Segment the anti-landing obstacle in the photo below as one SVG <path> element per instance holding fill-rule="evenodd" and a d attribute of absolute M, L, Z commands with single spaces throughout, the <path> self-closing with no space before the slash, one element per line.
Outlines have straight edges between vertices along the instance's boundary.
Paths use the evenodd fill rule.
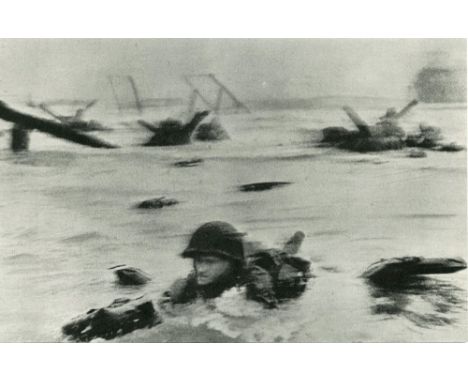
<path fill-rule="evenodd" d="M 111 144 L 93 136 L 80 132 L 74 130 L 65 124 L 58 122 L 34 116 L 12 109 L 4 102 L 0 100 L 0 119 L 10 122 L 14 122 L 15 126 L 12 130 L 12 135 L 11 150 L 18 151 L 18 147 L 22 150 L 27 150 L 29 138 L 29 131 L 34 129 L 56 137 L 62 139 L 75 143 L 96 148 L 118 148 L 118 146 Z"/>
<path fill-rule="evenodd" d="M 250 109 L 234 95 L 232 91 L 224 84 L 213 74 L 209 73 L 210 74 L 201 74 L 189 76 L 184 76 L 185 81 L 192 91 L 190 98 L 189 105 L 188 115 L 193 115 L 195 104 L 198 97 L 205 105 L 207 107 L 216 114 L 218 114 L 221 107 L 223 96 L 224 95 L 230 98 L 233 103 L 236 110 L 242 110 L 250 114 Z M 216 100 L 214 104 L 210 101 L 192 81 L 192 78 L 203 78 L 208 79 L 215 84 L 218 88 L 217 96 Z"/>

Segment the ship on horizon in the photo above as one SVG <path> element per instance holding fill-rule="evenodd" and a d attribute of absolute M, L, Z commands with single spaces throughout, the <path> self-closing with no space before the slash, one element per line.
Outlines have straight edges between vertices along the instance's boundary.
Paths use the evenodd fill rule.
<path fill-rule="evenodd" d="M 420 70 L 419 70 L 413 83 L 410 87 L 414 92 L 414 96 L 420 101 L 426 103 L 466 103 L 467 96 L 466 78 L 467 80 L 466 66 L 462 67 L 458 67 L 452 66 L 447 63 L 447 59 L 443 52 L 431 52 L 429 62 Z"/>

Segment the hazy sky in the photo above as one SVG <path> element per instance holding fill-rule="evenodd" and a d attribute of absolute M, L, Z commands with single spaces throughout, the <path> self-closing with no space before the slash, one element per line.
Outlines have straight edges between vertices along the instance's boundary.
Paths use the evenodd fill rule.
<path fill-rule="evenodd" d="M 446 51 L 451 62 L 466 65 L 466 40 L 437 40 L 321 39 L 302 39 L 292 40 L 270 39 L 263 40 L 249 39 L 229 40 L 201 39 L 86 40 L 30 40 L 0 40 L 0 95 L 2 99 L 32 96 L 37 100 L 57 97 L 70 98 L 111 98 L 111 92 L 106 75 L 134 75 L 143 97 L 186 97 L 190 92 L 180 77 L 185 74 L 213 72 L 242 99 L 308 97 L 341 94 L 398 97 L 405 97 L 408 85 L 418 68 L 423 65 L 427 52 L 439 49 Z"/>

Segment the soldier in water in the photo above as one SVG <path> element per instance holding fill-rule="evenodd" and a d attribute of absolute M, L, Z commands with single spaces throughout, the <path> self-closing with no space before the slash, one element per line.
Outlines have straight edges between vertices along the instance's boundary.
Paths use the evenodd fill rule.
<path fill-rule="evenodd" d="M 206 300 L 218 297 L 224 292 L 234 287 L 246 286 L 247 298 L 258 301 L 270 308 L 276 307 L 278 302 L 282 299 L 299 296 L 305 289 L 307 281 L 310 276 L 308 261 L 292 255 L 297 251 L 304 237 L 303 232 L 298 232 L 287 242 L 282 250 L 271 249 L 259 251 L 249 256 L 245 256 L 243 234 L 238 231 L 230 224 L 218 221 L 203 224 L 194 232 L 187 247 L 182 253 L 182 257 L 192 259 L 193 263 L 193 269 L 187 277 L 176 281 L 169 290 L 164 293 L 159 305 L 164 307 L 191 302 L 198 299 Z"/>

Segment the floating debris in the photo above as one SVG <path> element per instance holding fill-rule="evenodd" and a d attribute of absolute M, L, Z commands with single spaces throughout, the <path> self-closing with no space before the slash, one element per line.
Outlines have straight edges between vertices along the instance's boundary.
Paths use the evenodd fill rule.
<path fill-rule="evenodd" d="M 270 190 L 274 188 L 281 187 L 292 184 L 291 182 L 262 182 L 258 183 L 254 183 L 242 185 L 239 188 L 240 191 L 245 192 L 252 192 Z"/>
<path fill-rule="evenodd" d="M 176 167 L 194 167 L 199 165 L 204 162 L 204 160 L 200 158 L 192 158 L 194 159 L 179 161 L 175 162 L 172 164 Z"/>
<path fill-rule="evenodd" d="M 399 258 L 383 259 L 370 265 L 368 269 L 361 276 L 375 283 L 397 283 L 401 280 L 410 277 L 421 275 L 432 274 L 453 273 L 467 268 L 466 262 L 461 258 L 435 258 L 413 257 L 403 257 Z"/>
<path fill-rule="evenodd" d="M 78 342 L 88 342 L 96 338 L 102 338 L 108 340 L 131 332 L 137 329 L 148 328 L 152 327 L 162 322 L 160 315 L 155 309 L 151 300 L 140 297 L 136 299 L 120 298 L 113 301 L 109 306 L 102 308 L 89 310 L 86 314 L 77 317 L 67 324 L 62 327 L 63 334 Z"/>
<path fill-rule="evenodd" d="M 142 209 L 161 209 L 161 208 L 169 206 L 178 204 L 179 202 L 175 199 L 163 197 L 159 197 L 161 198 L 157 198 L 146 200 L 142 202 L 137 205 L 137 208 Z"/>
<path fill-rule="evenodd" d="M 143 285 L 150 281 L 151 281 L 151 277 L 144 272 L 140 269 L 124 265 L 118 265 L 109 269 L 116 269 L 114 272 L 117 277 L 118 283 L 122 285 Z"/>

